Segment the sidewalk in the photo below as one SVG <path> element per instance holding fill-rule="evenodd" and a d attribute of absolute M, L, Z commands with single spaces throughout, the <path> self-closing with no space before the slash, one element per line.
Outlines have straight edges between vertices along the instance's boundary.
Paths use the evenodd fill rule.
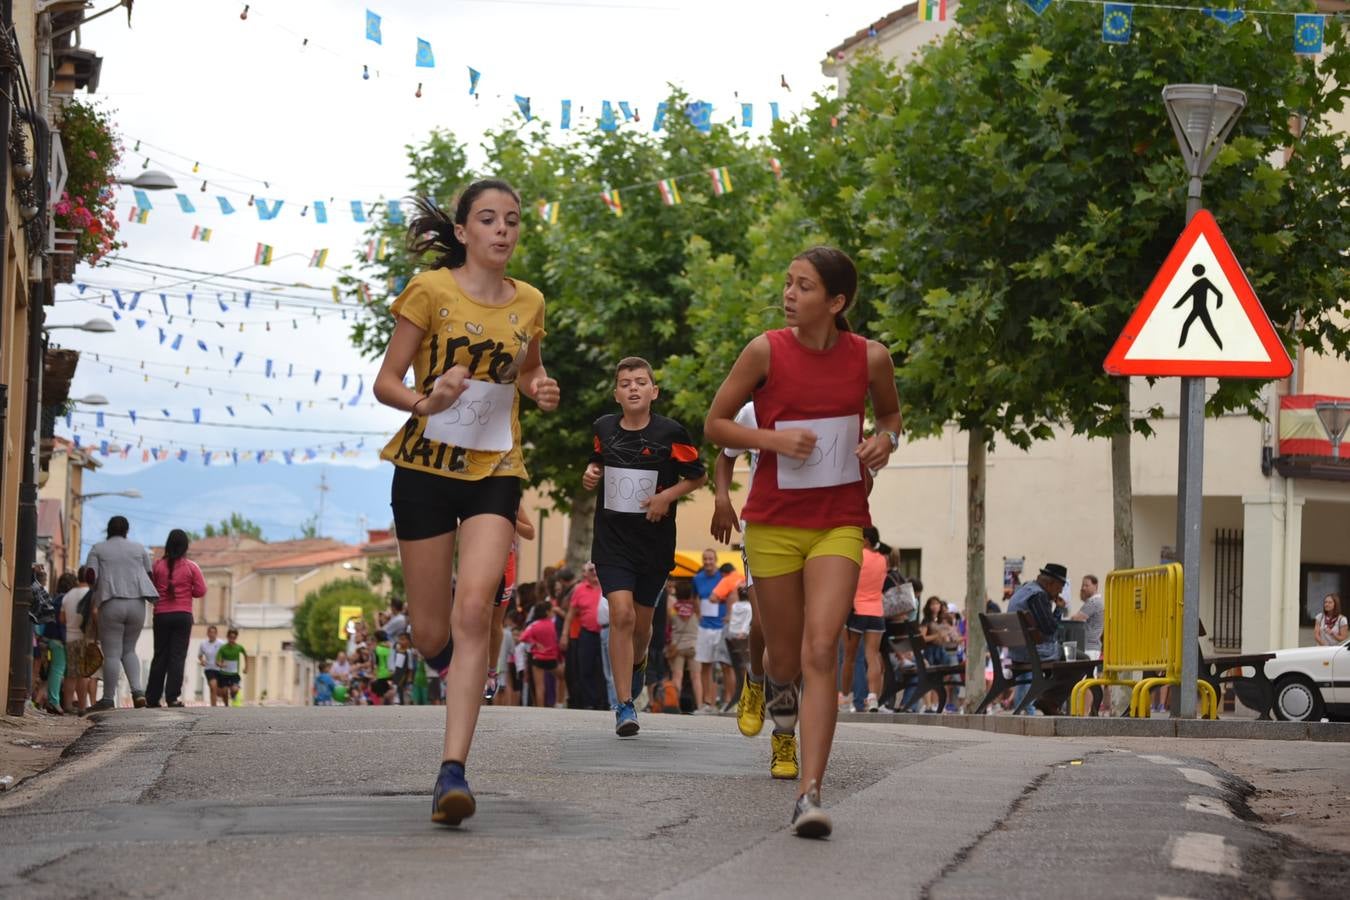
<path fill-rule="evenodd" d="M 22 717 L 8 716 L 0 717 L 0 779 L 13 778 L 12 782 L 6 781 L 1 789 L 11 790 L 24 781 L 50 768 L 61 756 L 93 723 L 88 719 L 72 715 L 56 716 L 30 707 Z"/>

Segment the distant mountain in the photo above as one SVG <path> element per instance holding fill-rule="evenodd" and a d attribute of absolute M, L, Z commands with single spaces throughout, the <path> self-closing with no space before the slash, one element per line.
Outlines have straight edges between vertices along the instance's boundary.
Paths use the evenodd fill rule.
<path fill-rule="evenodd" d="M 200 533 L 206 523 L 218 523 L 236 511 L 260 525 L 267 540 L 281 540 L 299 536 L 304 522 L 319 514 L 321 476 L 327 480 L 320 534 L 350 543 L 364 540 L 366 528 L 386 528 L 390 525 L 389 488 L 392 468 L 387 464 L 362 466 L 331 464 L 285 465 L 277 462 L 230 465 L 167 461 L 126 473 L 88 472 L 83 485 L 84 494 L 138 490 L 142 499 L 114 496 L 91 498 L 84 503 L 85 549 L 104 534 L 107 518 L 120 513 L 132 523 L 132 537 L 148 543 L 161 543 L 170 528 L 179 527 Z"/>

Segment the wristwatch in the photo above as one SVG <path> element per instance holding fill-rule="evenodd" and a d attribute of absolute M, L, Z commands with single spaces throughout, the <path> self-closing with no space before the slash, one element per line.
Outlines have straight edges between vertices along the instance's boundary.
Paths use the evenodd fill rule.
<path fill-rule="evenodd" d="M 898 433 L 893 431 L 882 431 L 878 433 L 884 435 L 890 440 L 892 452 L 898 450 L 899 442 Z"/>

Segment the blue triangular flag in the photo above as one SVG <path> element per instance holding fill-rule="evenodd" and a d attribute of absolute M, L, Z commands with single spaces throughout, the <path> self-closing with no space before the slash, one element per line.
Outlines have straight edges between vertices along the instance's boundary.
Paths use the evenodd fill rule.
<path fill-rule="evenodd" d="M 284 202 L 283 200 L 274 200 L 272 206 L 268 206 L 269 201 L 265 198 L 257 197 L 254 204 L 260 220 L 270 220 L 274 219 L 280 210 Z"/>
<path fill-rule="evenodd" d="M 105 423 L 104 413 L 100 411 L 101 412 L 96 412 L 96 428 L 103 428 Z"/>
<path fill-rule="evenodd" d="M 743 127 L 753 127 L 753 104 L 749 103 L 741 103 L 742 119 L 741 123 Z"/>
<path fill-rule="evenodd" d="M 1053 0 L 1023 0 L 1028 7 L 1039 16 L 1050 6 Z"/>
<path fill-rule="evenodd" d="M 570 129 L 571 119 L 571 111 L 572 101 L 569 99 L 563 99 L 561 104 L 560 129 Z"/>
<path fill-rule="evenodd" d="M 150 211 L 153 207 L 149 198 L 145 191 L 140 189 L 135 189 L 133 193 L 137 209 L 143 211 Z"/>
<path fill-rule="evenodd" d="M 1245 12 L 1241 9 L 1221 9 L 1206 7 L 1202 9 L 1202 13 L 1222 23 L 1226 27 L 1230 27 L 1245 19 Z"/>
<path fill-rule="evenodd" d="M 386 217 L 388 222 L 392 224 L 403 224 L 404 218 L 400 201 L 396 199 L 387 200 L 386 207 Z"/>
<path fill-rule="evenodd" d="M 477 86 L 481 76 L 480 72 L 472 67 L 468 67 L 469 79 L 469 88 L 468 93 L 471 95 L 475 95 L 477 91 Z"/>
<path fill-rule="evenodd" d="M 530 98 L 519 95 L 515 95 L 514 99 L 520 111 L 526 122 L 532 121 L 530 102 Z"/>
<path fill-rule="evenodd" d="M 209 352 L 208 346 L 204 340 L 198 339 L 197 341 L 197 345 L 201 350 L 205 352 Z"/>
<path fill-rule="evenodd" d="M 362 201 L 356 200 L 350 201 L 350 206 L 354 222 L 363 223 L 367 221 Z"/>
<path fill-rule="evenodd" d="M 171 345 L 171 349 L 176 351 L 180 349 L 183 340 L 183 336 L 181 333 L 176 336 Z"/>
<path fill-rule="evenodd" d="M 193 214 L 196 212 L 194 207 L 189 197 L 183 193 L 177 193 L 176 196 L 181 209 L 184 213 Z"/>
<path fill-rule="evenodd" d="M 228 199 L 226 197 L 217 195 L 217 199 L 222 214 L 227 215 L 233 214 L 235 210 Z"/>
<path fill-rule="evenodd" d="M 169 315 L 169 311 L 167 303 L 167 298 L 165 294 L 161 293 L 159 296 L 163 310 L 165 315 Z"/>
<path fill-rule="evenodd" d="M 598 126 L 601 131 L 612 132 L 617 129 L 617 122 L 611 102 L 607 100 L 602 102 L 602 112 Z"/>
<path fill-rule="evenodd" d="M 121 297 L 120 292 L 116 289 L 112 289 L 111 293 L 112 293 L 114 300 L 119 310 L 125 309 L 125 304 Z"/>
<path fill-rule="evenodd" d="M 630 121 L 634 119 L 634 114 L 630 105 L 627 101 L 619 101 L 618 106 L 626 121 Z"/>
<path fill-rule="evenodd" d="M 194 423 L 201 423 L 201 408 L 193 408 L 192 412 Z"/>
<path fill-rule="evenodd" d="M 366 11 L 366 25 L 365 32 L 366 38 L 378 44 L 382 44 L 381 23 L 381 17 L 368 9 Z"/>
<path fill-rule="evenodd" d="M 664 101 L 660 101 L 657 105 L 656 111 L 653 122 L 653 132 L 658 131 L 663 127 L 664 121 L 668 108 L 668 102 Z"/>
<path fill-rule="evenodd" d="M 140 290 L 133 293 L 133 297 L 127 308 L 129 312 L 137 308 L 141 294 Z"/>
<path fill-rule="evenodd" d="M 327 223 L 326 203 L 323 201 L 316 201 L 313 203 L 316 223 L 323 224 Z"/>

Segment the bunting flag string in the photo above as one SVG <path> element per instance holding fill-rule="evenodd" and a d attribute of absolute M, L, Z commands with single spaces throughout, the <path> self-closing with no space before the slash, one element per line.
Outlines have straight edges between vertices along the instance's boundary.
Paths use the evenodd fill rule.
<path fill-rule="evenodd" d="M 276 432 L 342 435 L 354 437 L 373 436 L 389 437 L 392 433 L 388 430 L 350 429 L 292 426 L 288 425 L 256 424 L 222 421 L 198 421 L 174 417 L 163 417 L 154 421 L 172 424 L 199 425 L 213 427 Z M 131 420 L 130 414 L 109 412 L 104 415 L 110 418 Z M 76 410 L 72 415 L 87 416 L 93 414 L 85 410 Z"/>
<path fill-rule="evenodd" d="M 208 447 L 202 444 L 189 444 L 107 429 L 88 429 L 70 434 L 69 439 L 75 447 L 88 450 L 106 458 L 114 456 L 129 460 L 138 454 L 142 463 L 170 461 L 186 462 L 195 457 L 205 465 L 227 461 L 237 465 L 242 461 L 263 464 L 280 458 L 291 464 L 297 460 L 308 462 L 324 457 L 328 459 L 355 458 L 378 451 L 378 448 L 366 448 L 364 437 L 353 441 L 325 442 L 306 447 L 274 448 Z"/>
<path fill-rule="evenodd" d="M 1114 44 L 1129 44 L 1133 36 L 1133 13 L 1136 8 L 1195 14 L 1214 19 L 1228 29 L 1251 17 L 1293 17 L 1292 52 L 1301 55 L 1318 55 L 1323 51 L 1325 22 L 1329 16 L 1345 19 L 1346 13 L 1341 12 L 1328 14 L 1244 7 L 1227 8 L 1203 6 L 1197 7 L 1151 2 L 1124 3 L 1113 0 L 1059 0 L 1059 2 L 1097 5 L 1103 7 L 1102 30 L 1102 42 Z M 1023 0 L 1024 4 L 1039 17 L 1057 0 Z M 939 2 L 945 4 L 945 0 L 920 0 L 920 10 Z"/>
<path fill-rule="evenodd" d="M 110 310 L 115 321 L 130 320 L 141 330 L 153 321 L 162 320 L 166 326 L 181 322 L 193 325 L 213 325 L 220 329 L 235 327 L 242 333 L 247 326 L 258 327 L 272 325 L 279 327 L 301 320 L 320 319 L 336 316 L 346 319 L 346 309 L 313 307 L 304 312 L 276 317 L 248 317 L 229 320 L 202 317 L 180 313 L 167 313 L 151 308 L 140 309 L 132 313 L 125 308 L 130 304 L 119 300 L 120 291 L 114 290 L 110 294 L 100 293 L 74 299 Z M 222 304 L 224 313 L 232 311 L 217 294 L 218 302 Z"/>

